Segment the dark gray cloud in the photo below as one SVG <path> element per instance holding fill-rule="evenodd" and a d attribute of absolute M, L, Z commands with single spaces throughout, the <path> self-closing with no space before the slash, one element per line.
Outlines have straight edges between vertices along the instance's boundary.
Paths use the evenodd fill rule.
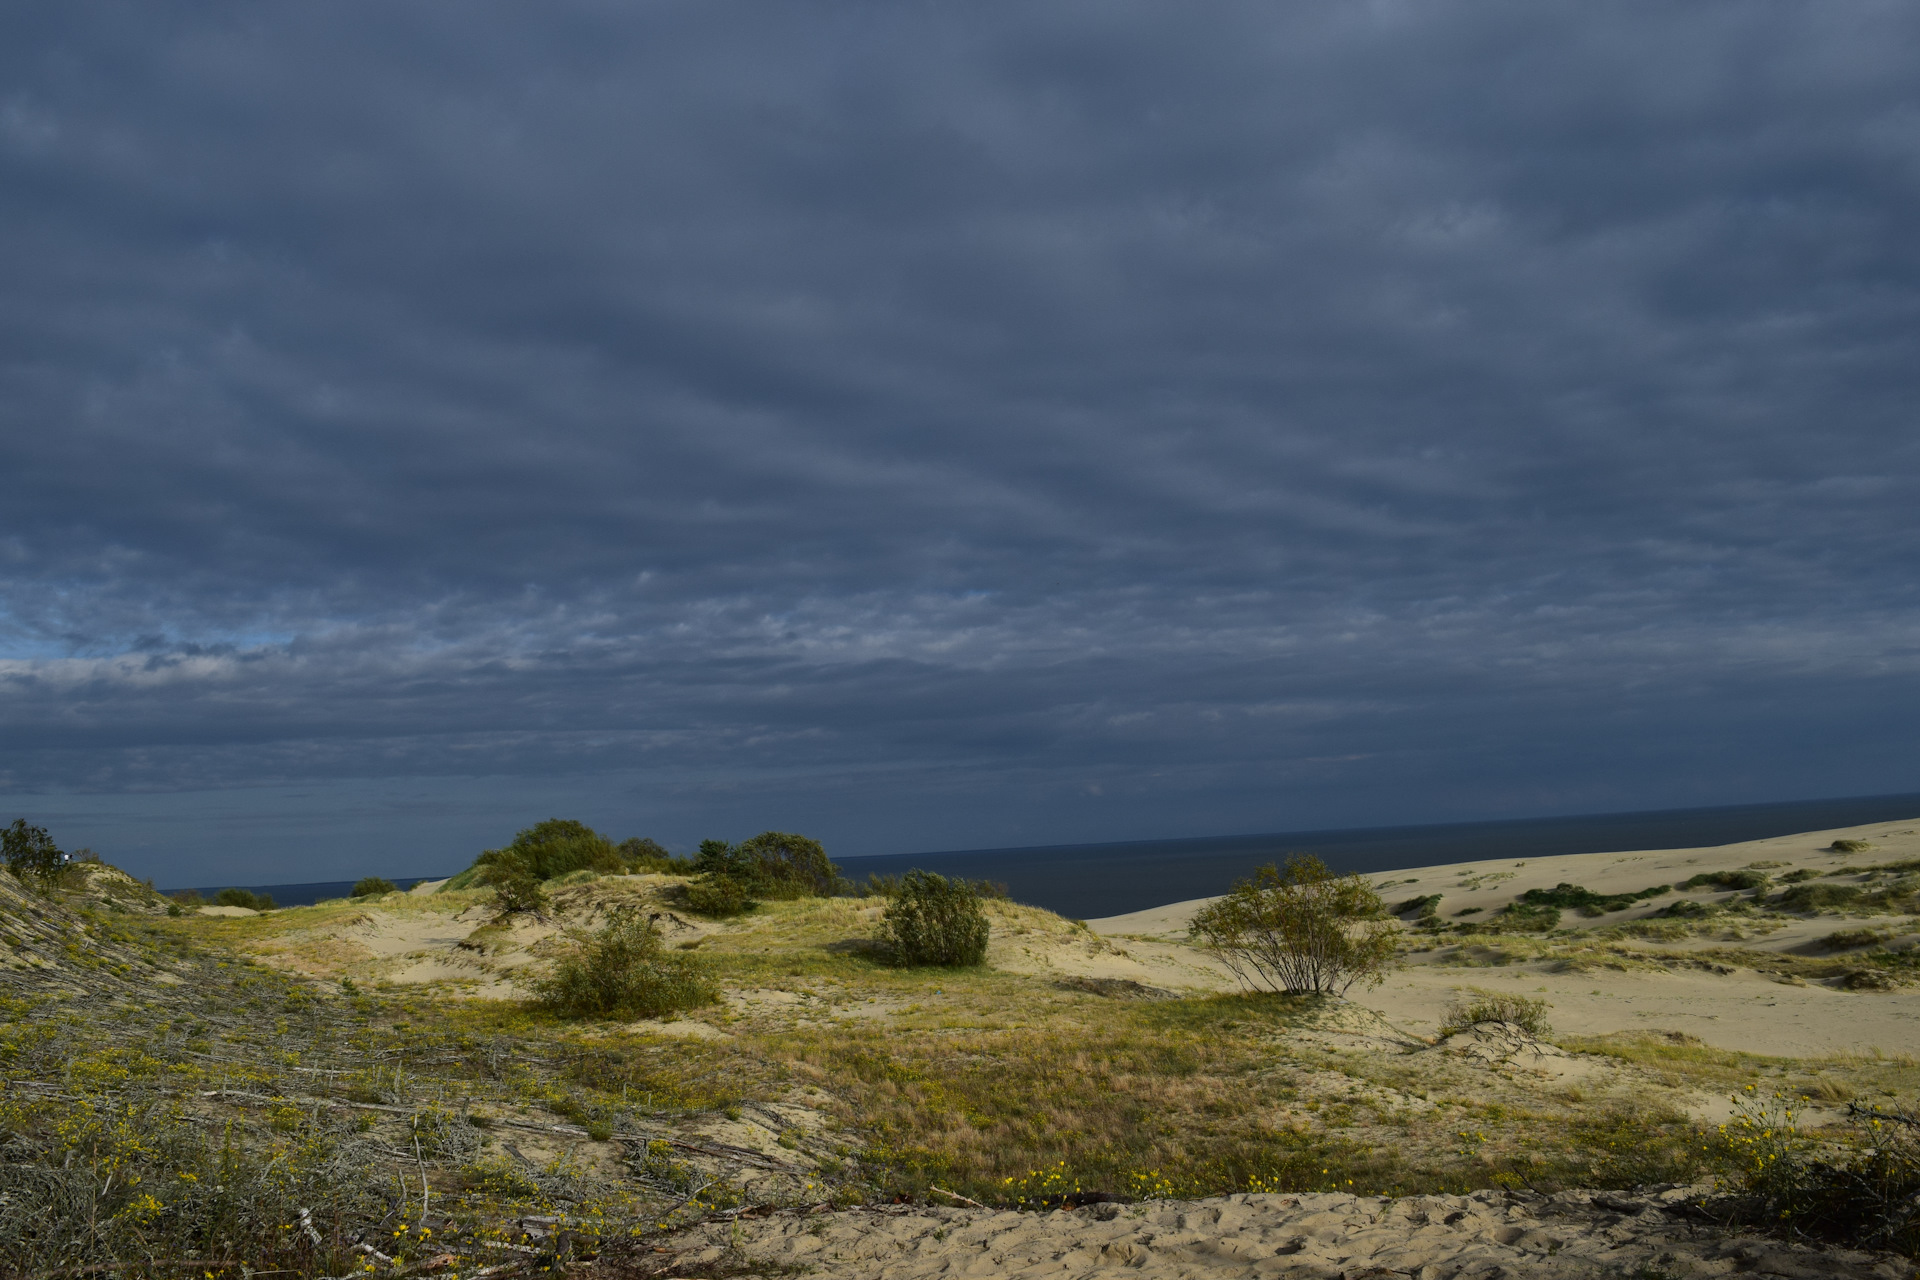
<path fill-rule="evenodd" d="M 428 869 L 553 808 L 677 842 L 780 825 L 819 831 L 846 853 L 1910 791 L 1916 763 L 1920 350 L 1920 19 L 1908 5 L 1390 3 L 1340 6 L 415 4 L 11 5 L 0 29 L 0 788 L 159 873 L 374 869 L 403 854 Z"/>

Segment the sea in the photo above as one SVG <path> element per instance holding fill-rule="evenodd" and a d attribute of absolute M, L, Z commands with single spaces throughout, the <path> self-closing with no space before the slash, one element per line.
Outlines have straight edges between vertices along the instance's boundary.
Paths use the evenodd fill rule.
<path fill-rule="evenodd" d="M 859 884 L 872 875 L 896 875 L 913 868 L 1005 885 L 1009 897 L 1076 919 L 1094 919 L 1221 893 L 1262 866 L 1296 853 L 1316 855 L 1335 871 L 1368 874 L 1453 862 L 1629 850 L 1704 847 L 1831 828 L 1920 819 L 1920 792 L 1893 795 L 1586 815 L 1041 846 L 887 854 L 840 858 L 842 872 Z M 348 896 L 353 881 L 237 886 L 270 895 L 283 907 Z M 389 877 L 401 888 L 454 873 L 456 867 L 433 876 Z M 198 889 L 209 897 L 224 885 Z"/>

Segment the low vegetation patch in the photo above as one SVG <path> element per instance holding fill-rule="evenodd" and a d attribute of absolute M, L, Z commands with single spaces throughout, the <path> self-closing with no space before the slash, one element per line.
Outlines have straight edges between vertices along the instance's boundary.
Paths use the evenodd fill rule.
<path fill-rule="evenodd" d="M 1530 905 L 1579 910 L 1582 915 L 1591 917 L 1627 909 L 1643 901 L 1672 892 L 1670 885 L 1657 885 L 1632 893 L 1603 895 L 1579 886 L 1563 882 L 1550 889 L 1530 889 L 1520 895 L 1517 901 Z"/>
<path fill-rule="evenodd" d="M 1482 1023 L 1508 1023 L 1536 1037 L 1548 1035 L 1551 1028 L 1545 1018 L 1548 1002 L 1511 993 L 1503 993 L 1474 988 L 1470 997 L 1451 1001 L 1445 1008 L 1438 1033 L 1443 1038 L 1458 1034 Z"/>
<path fill-rule="evenodd" d="M 353 885 L 349 897 L 356 898 L 379 896 L 399 891 L 393 882 L 382 877 L 370 876 L 359 880 Z"/>
<path fill-rule="evenodd" d="M 566 946 L 555 956 L 547 973 L 529 981 L 536 1002 L 546 1009 L 566 1017 L 660 1018 L 716 1002 L 719 993 L 699 958 L 667 950 L 656 928 L 632 909 L 615 908 L 599 931 L 570 931 Z"/>

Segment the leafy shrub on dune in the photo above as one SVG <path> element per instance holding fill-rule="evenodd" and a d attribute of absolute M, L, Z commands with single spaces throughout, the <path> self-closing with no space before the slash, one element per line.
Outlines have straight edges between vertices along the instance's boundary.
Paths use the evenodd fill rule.
<path fill-rule="evenodd" d="M 372 897 L 397 892 L 397 886 L 392 882 L 382 877 L 370 876 L 361 879 L 354 884 L 349 895 L 354 898 Z"/>
<path fill-rule="evenodd" d="M 8 868 L 17 878 L 35 883 L 44 890 L 50 888 L 61 879 L 66 867 L 66 856 L 58 847 L 45 828 L 28 824 L 24 819 L 16 819 L 10 826 L 0 831 L 0 856 L 4 856 Z"/>
<path fill-rule="evenodd" d="M 894 963 L 905 966 L 972 967 L 984 962 L 990 935 L 990 925 L 980 905 L 981 893 L 973 883 L 915 869 L 905 873 L 881 918 L 880 943 Z"/>
<path fill-rule="evenodd" d="M 1317 856 L 1295 855 L 1281 868 L 1270 864 L 1197 913 L 1188 928 L 1195 943 L 1219 957 L 1245 986 L 1282 992 L 1343 994 L 1356 980 L 1378 985 L 1395 952 L 1394 927 L 1387 921 L 1380 895 L 1359 875 L 1335 876 Z"/>
<path fill-rule="evenodd" d="M 215 905 L 235 907 L 259 911 L 270 911 L 275 909 L 276 905 L 270 894 L 256 894 L 245 889 L 230 887 L 219 891 L 214 898 Z"/>
<path fill-rule="evenodd" d="M 615 910 L 598 931 L 570 930 L 566 947 L 555 957 L 549 972 L 530 983 L 536 1001 L 553 1012 L 570 1017 L 656 1018 L 713 1003 L 719 995 L 697 959 L 667 951 L 653 925 L 630 910 Z"/>
<path fill-rule="evenodd" d="M 676 858 L 663 846 L 651 838 L 636 837 L 624 840 L 615 847 L 631 873 L 692 874 L 697 870 L 694 859 Z"/>
<path fill-rule="evenodd" d="M 518 862 L 539 881 L 547 881 L 577 870 L 587 869 L 606 874 L 620 874 L 627 868 L 620 852 L 609 839 L 581 822 L 554 818 L 518 832 L 505 849 L 484 851 L 476 860 L 476 868 L 507 860 Z"/>

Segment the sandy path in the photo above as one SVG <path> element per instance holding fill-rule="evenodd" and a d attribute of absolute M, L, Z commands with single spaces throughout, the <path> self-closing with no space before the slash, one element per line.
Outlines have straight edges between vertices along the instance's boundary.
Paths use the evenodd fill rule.
<path fill-rule="evenodd" d="M 1334 1194 L 1247 1195 L 1132 1205 L 1106 1204 L 1044 1213 L 935 1208 L 884 1207 L 835 1213 L 801 1211 L 702 1226 L 675 1238 L 655 1275 L 701 1270 L 703 1274 L 791 1274 L 800 1269 L 845 1280 L 968 1276 L 1073 1278 L 1128 1275 L 1145 1278 L 1285 1277 L 1304 1280 L 1410 1277 L 1421 1280 L 1666 1276 L 1847 1277 L 1856 1280 L 1907 1277 L 1910 1266 L 1848 1250 L 1814 1250 L 1751 1235 L 1725 1234 L 1670 1211 L 1687 1193 L 1672 1191 L 1644 1199 L 1571 1192 L 1548 1197 L 1495 1192 L 1385 1200 Z"/>

